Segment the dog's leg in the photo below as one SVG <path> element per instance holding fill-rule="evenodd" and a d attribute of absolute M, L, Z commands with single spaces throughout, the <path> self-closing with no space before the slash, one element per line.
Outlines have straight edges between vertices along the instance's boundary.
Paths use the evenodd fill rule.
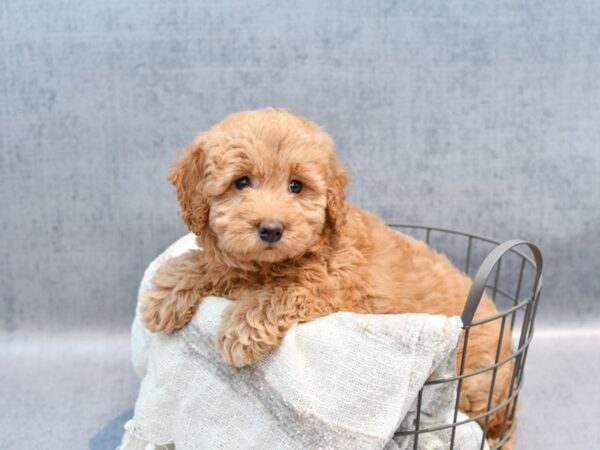
<path fill-rule="evenodd" d="M 508 360 L 497 367 L 495 371 L 490 369 L 480 374 L 463 379 L 460 402 L 460 409 L 471 417 L 482 416 L 478 421 L 482 427 L 487 423 L 487 438 L 491 445 L 496 443 L 508 433 L 514 430 L 515 425 L 507 412 L 507 407 L 499 407 L 508 401 L 510 393 L 510 386 L 513 379 L 514 361 Z M 465 373 L 471 373 L 482 369 L 491 367 L 495 364 L 500 328 L 500 324 L 496 321 L 477 326 L 471 329 L 467 351 Z M 504 329 L 501 352 L 498 356 L 499 361 L 505 361 L 512 353 L 510 330 Z M 502 449 L 508 450 L 512 448 L 513 436 L 502 445 Z M 488 408 L 493 375 L 495 377 L 494 388 L 491 399 L 490 408 Z M 461 361 L 463 342 L 462 338 L 459 348 L 458 361 Z M 484 415 L 488 409 L 499 409 L 487 417 Z M 509 408 L 513 403 L 509 403 Z M 506 423 L 504 417 L 506 413 Z"/>
<path fill-rule="evenodd" d="M 224 311 L 222 320 L 216 338 L 216 344 L 224 359 L 228 364 L 238 367 L 252 364 L 278 345 L 286 331 L 295 323 L 312 320 L 334 312 L 333 306 L 324 301 L 316 299 L 306 292 L 293 289 L 277 289 L 273 292 L 257 292 L 254 296 L 232 304 Z"/>
<path fill-rule="evenodd" d="M 153 287 L 144 293 L 141 303 L 141 315 L 144 322 L 149 329 L 156 332 L 169 333 L 184 326 L 190 321 L 203 297 L 204 297 L 207 283 L 204 274 L 206 274 L 202 260 L 202 252 L 198 250 L 192 250 L 169 260 L 159 268 L 153 278 Z"/>

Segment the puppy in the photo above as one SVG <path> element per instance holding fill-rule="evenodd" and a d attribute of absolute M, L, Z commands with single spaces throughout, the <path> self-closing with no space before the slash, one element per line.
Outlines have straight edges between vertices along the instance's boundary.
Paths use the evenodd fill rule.
<path fill-rule="evenodd" d="M 286 111 L 270 109 L 236 113 L 197 137 L 174 166 L 170 179 L 176 189 L 184 220 L 202 249 L 190 251 L 165 263 L 154 276 L 154 288 L 146 293 L 141 306 L 141 316 L 150 330 L 167 333 L 182 327 L 191 319 L 204 296 L 216 295 L 235 300 L 226 310 L 217 336 L 217 347 L 226 362 L 237 367 L 252 364 L 278 345 L 284 334 L 293 324 L 308 321 L 339 311 L 366 313 L 423 313 L 461 315 L 471 280 L 451 264 L 445 256 L 434 251 L 424 243 L 390 229 L 378 218 L 344 201 L 344 189 L 348 181 L 347 172 L 337 163 L 333 140 L 312 122 Z M 500 332 L 498 320 L 471 329 L 467 350 L 465 374 L 493 365 Z M 492 371 L 463 379 L 460 408 L 472 417 L 487 412 Z M 512 370 L 511 363 L 499 366 L 491 403 L 493 408 L 507 398 Z M 489 418 L 488 436 L 494 439 L 500 434 L 505 409 L 501 408 Z M 475 316 L 476 320 L 497 314 L 494 303 L 485 296 Z M 502 341 L 500 359 L 511 355 L 510 336 L 506 331 Z M 463 353 L 460 345 L 458 361 Z"/>

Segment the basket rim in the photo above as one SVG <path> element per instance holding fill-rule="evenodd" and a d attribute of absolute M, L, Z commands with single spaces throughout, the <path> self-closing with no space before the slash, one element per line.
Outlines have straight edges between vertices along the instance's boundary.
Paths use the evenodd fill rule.
<path fill-rule="evenodd" d="M 411 223 L 403 223 L 396 222 L 392 223 L 387 223 L 387 226 L 394 228 L 403 228 L 428 230 L 447 233 L 462 236 L 469 238 L 476 239 L 492 244 L 499 245 L 506 241 L 502 241 L 482 235 L 443 227 Z M 531 256 L 516 249 L 511 249 L 510 251 L 526 259 L 530 265 L 535 268 L 535 261 Z"/>

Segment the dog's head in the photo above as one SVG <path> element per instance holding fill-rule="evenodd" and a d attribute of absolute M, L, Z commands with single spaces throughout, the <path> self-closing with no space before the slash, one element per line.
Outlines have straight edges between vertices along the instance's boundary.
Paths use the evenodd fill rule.
<path fill-rule="evenodd" d="M 297 257 L 306 253 L 338 226 L 344 206 L 344 189 L 347 182 L 346 171 L 338 164 L 332 139 L 312 122 L 286 111 L 271 109 L 235 113 L 200 136 L 185 150 L 182 158 L 175 164 L 170 179 L 176 188 L 185 223 L 206 245 L 210 245 L 238 261 L 251 262 L 276 262 Z"/>

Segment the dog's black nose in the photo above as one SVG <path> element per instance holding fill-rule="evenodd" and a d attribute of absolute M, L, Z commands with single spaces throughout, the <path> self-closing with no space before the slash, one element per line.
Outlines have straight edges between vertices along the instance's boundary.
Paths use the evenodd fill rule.
<path fill-rule="evenodd" d="M 281 239 L 283 232 L 283 226 L 280 222 L 272 220 L 268 220 L 262 222 L 258 227 L 258 232 L 260 237 L 263 241 L 271 243 L 279 241 Z"/>

